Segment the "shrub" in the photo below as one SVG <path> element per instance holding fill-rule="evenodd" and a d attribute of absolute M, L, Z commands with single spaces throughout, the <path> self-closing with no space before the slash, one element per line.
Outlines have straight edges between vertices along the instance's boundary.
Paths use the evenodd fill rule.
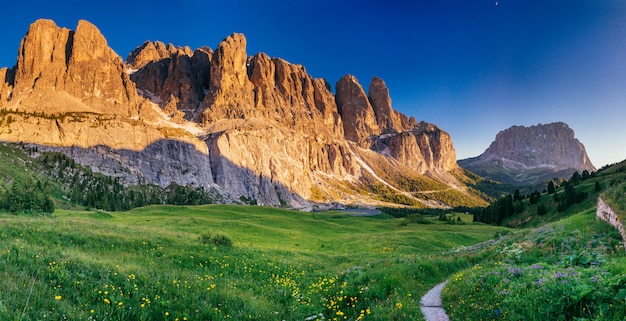
<path fill-rule="evenodd" d="M 206 233 L 200 235 L 199 238 L 199 242 L 203 244 L 209 245 L 213 244 L 212 245 L 224 247 L 231 247 L 233 244 L 232 240 L 227 236 L 218 233 L 214 234 L 210 232 L 206 232 Z"/>
<path fill-rule="evenodd" d="M 424 224 L 429 224 L 433 223 L 433 222 L 425 218 L 423 215 L 419 214 L 411 214 L 405 219 L 408 221 L 413 223 Z"/>

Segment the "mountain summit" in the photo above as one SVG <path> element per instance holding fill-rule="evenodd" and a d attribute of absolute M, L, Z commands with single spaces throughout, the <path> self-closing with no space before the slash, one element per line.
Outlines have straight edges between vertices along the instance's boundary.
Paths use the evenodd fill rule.
<path fill-rule="evenodd" d="M 21 43 L 16 67 L 0 69 L 0 141 L 34 144 L 38 150 L 62 152 L 95 171 L 123 179 L 126 184 L 154 184 L 164 187 L 174 184 L 203 187 L 224 202 L 239 202 L 310 209 L 347 205 L 401 204 L 423 206 L 477 205 L 485 202 L 463 183 L 469 180 L 455 162 L 456 154 L 449 134 L 432 124 L 421 122 L 393 110 L 388 90 L 383 80 L 375 77 L 366 92 L 355 77 L 347 75 L 337 82 L 335 96 L 326 80 L 312 78 L 302 66 L 260 53 L 250 56 L 246 53 L 246 37 L 242 34 L 231 34 L 214 49 L 203 47 L 195 50 L 148 41 L 131 52 L 125 61 L 111 49 L 97 27 L 86 21 L 80 21 L 75 31 L 59 27 L 51 20 L 39 20 L 33 23 Z"/>
<path fill-rule="evenodd" d="M 528 127 L 520 126 L 514 126 L 498 133 L 494 141 L 480 156 L 458 161 L 459 165 L 482 176 L 513 185 L 524 185 L 541 183 L 553 178 L 569 178 L 576 171 L 580 172 L 586 170 L 590 172 L 595 170 L 587 155 L 585 148 L 575 137 L 574 132 L 568 125 L 562 122 L 556 122 L 548 124 L 540 124 Z"/>

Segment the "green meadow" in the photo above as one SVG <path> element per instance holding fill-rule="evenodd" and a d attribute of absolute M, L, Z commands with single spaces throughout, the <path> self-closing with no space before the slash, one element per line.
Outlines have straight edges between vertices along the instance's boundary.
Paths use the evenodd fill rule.
<path fill-rule="evenodd" d="M 0 214 L 0 320 L 422 320 L 418 302 L 426 291 L 452 274 L 472 266 L 483 259 L 472 253 L 450 254 L 455 250 L 490 239 L 505 228 L 470 223 L 450 225 L 432 218 L 432 224 L 418 224 L 383 214 L 369 217 L 336 211 L 308 213 L 252 206 L 205 205 L 201 206 L 148 206 L 124 212 L 58 210 L 49 216 Z"/>
<path fill-rule="evenodd" d="M 445 309 L 452 320 L 624 320 L 626 316 L 626 257 L 624 253 L 624 244 L 618 231 L 596 217 L 593 208 L 538 228 L 520 230 L 497 239 L 478 252 L 484 253 L 482 262 L 451 276 L 442 296 Z"/>

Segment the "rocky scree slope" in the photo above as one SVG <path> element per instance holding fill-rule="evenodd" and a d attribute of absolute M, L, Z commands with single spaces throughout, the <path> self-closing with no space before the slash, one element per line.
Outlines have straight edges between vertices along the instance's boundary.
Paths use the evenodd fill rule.
<path fill-rule="evenodd" d="M 33 23 L 21 43 L 16 67 L 0 69 L 0 140 L 30 143 L 46 150 L 60 151 L 99 172 L 124 178 L 129 184 L 141 183 L 194 185 L 216 190 L 228 200 L 275 206 L 284 205 L 301 208 L 336 206 L 340 204 L 371 205 L 393 203 L 430 206 L 472 205 L 485 203 L 463 184 L 468 179 L 454 161 L 456 157 L 450 135 L 434 125 L 416 121 L 392 109 L 390 96 L 384 81 L 374 77 L 367 94 L 354 76 L 347 75 L 337 82 L 334 96 L 327 81 L 311 77 L 302 66 L 260 53 L 248 57 L 243 34 L 233 34 L 222 41 L 215 50 L 205 47 L 194 50 L 149 41 L 132 51 L 125 62 L 111 49 L 98 29 L 87 21 L 80 21 L 75 31 L 59 27 L 51 20 L 39 20 Z M 447 198 L 421 197 L 420 191 L 443 190 Z"/>
<path fill-rule="evenodd" d="M 528 127 L 522 126 L 514 126 L 498 133 L 495 139 L 481 156 L 458 161 L 459 165 L 482 176 L 513 185 L 523 185 L 538 184 L 554 178 L 562 178 L 569 179 L 574 172 L 581 172 L 585 170 L 592 172 L 595 168 L 590 161 L 583 144 L 575 138 L 574 131 L 566 124 L 561 122 L 546 124 L 540 124 Z"/>

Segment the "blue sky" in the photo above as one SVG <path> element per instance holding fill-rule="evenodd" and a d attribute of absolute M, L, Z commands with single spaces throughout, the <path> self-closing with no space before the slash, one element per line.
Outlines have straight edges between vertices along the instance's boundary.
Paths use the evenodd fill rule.
<path fill-rule="evenodd" d="M 123 57 L 146 40 L 158 40 L 183 46 L 215 48 L 223 38 L 234 32 L 242 32 L 247 36 L 249 56 L 261 51 L 305 66 L 314 77 L 326 78 L 332 85 L 347 73 L 355 75 L 366 90 L 372 76 L 382 77 L 389 87 L 394 108 L 406 114 L 435 124 L 451 134 L 459 158 L 477 156 L 485 150 L 499 131 L 514 125 L 531 125 L 561 121 L 568 123 L 583 144 L 596 167 L 626 159 L 626 0 L 436 0 L 364 0 L 220 1 L 181 0 L 159 1 L 112 1 L 16 1 L 0 5 L 4 14 L 0 22 L 0 66 L 11 66 L 15 64 L 19 43 L 30 23 L 39 18 L 54 19 L 59 26 L 74 29 L 79 19 L 86 19 L 98 26 L 114 50 Z"/>

